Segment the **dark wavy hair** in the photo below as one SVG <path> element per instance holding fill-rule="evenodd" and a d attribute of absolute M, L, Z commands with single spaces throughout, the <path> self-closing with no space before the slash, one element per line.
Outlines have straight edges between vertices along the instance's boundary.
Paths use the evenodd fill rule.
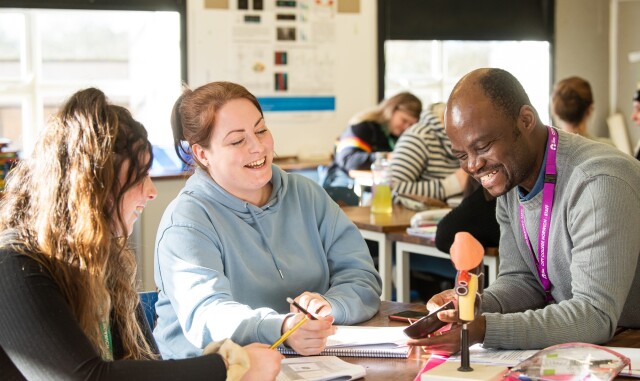
<path fill-rule="evenodd" d="M 152 151 L 146 130 L 125 108 L 110 104 L 102 91 L 94 88 L 77 91 L 70 97 L 41 133 L 30 157 L 20 161 L 8 176 L 4 197 L 0 203 L 0 228 L 3 232 L 0 245 L 12 248 L 39 261 L 50 273 L 59 286 L 80 326 L 95 348 L 105 357 L 108 349 L 101 337 L 99 322 L 108 321 L 120 331 L 126 359 L 155 358 L 136 319 L 138 298 L 135 286 L 136 263 L 134 253 L 126 246 L 126 237 L 116 232 L 126 232 L 126 225 L 120 213 L 120 206 L 125 192 L 146 179 L 152 162 Z M 119 183 L 119 175 L 126 164 L 127 170 L 125 183 Z M 143 160 L 147 154 L 151 156 L 151 160 Z"/>

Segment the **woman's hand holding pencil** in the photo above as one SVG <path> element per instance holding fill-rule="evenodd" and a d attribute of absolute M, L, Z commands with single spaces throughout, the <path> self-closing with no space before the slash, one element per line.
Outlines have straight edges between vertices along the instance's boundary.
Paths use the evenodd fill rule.
<path fill-rule="evenodd" d="M 299 311 L 305 313 L 309 312 L 313 316 L 327 316 L 332 314 L 332 306 L 321 294 L 309 292 L 304 292 L 295 298 L 295 300 L 288 302 L 291 304 L 291 312 L 297 312 Z"/>
<path fill-rule="evenodd" d="M 326 346 L 327 337 L 334 334 L 337 329 L 332 325 L 334 317 L 313 316 L 309 314 L 298 313 L 287 317 L 284 321 L 282 327 L 283 335 L 270 348 L 275 348 L 286 341 L 286 344 L 293 349 L 300 355 L 312 355 L 320 353 Z"/>
<path fill-rule="evenodd" d="M 272 343 L 271 349 L 275 349 L 276 348 L 281 344 L 292 334 L 306 322 L 309 320 L 306 315 L 302 319 L 291 328 L 287 331 L 273 344 Z"/>

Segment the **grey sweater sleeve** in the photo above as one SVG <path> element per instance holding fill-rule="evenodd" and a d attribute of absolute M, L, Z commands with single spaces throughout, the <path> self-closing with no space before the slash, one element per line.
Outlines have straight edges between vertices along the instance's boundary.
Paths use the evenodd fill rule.
<path fill-rule="evenodd" d="M 631 286 L 638 269 L 638 256 L 640 252 L 640 236 L 637 229 L 640 224 L 640 198 L 636 184 L 617 176 L 602 174 L 592 176 L 577 170 L 564 178 L 557 186 L 550 232 L 548 267 L 555 304 L 544 305 L 543 294 L 532 255 L 524 242 L 518 216 L 519 203 L 515 190 L 499 199 L 497 215 L 502 229 L 500 247 L 501 262 L 499 279 L 485 291 L 484 308 L 487 325 L 484 343 L 485 347 L 510 348 L 541 348 L 560 343 L 577 341 L 601 344 L 612 337 L 623 310 L 639 294 Z M 525 206 L 525 223 L 536 252 L 540 207 L 540 199 Z"/>

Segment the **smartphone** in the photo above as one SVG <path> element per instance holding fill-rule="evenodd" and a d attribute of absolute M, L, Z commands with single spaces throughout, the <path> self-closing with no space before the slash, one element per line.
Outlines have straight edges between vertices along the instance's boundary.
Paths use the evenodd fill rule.
<path fill-rule="evenodd" d="M 454 303 L 451 301 L 449 302 L 420 319 L 402 331 L 409 337 L 415 339 L 420 339 L 425 337 L 448 324 L 438 319 L 437 313 L 444 310 L 455 309 Z"/>
<path fill-rule="evenodd" d="M 428 315 L 426 314 L 428 313 L 409 310 L 405 310 L 400 312 L 389 315 L 389 320 L 411 323 Z"/>

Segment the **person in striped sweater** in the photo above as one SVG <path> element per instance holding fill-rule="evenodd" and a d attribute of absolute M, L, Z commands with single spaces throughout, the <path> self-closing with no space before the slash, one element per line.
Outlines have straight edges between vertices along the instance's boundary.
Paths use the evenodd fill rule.
<path fill-rule="evenodd" d="M 448 197 L 462 193 L 468 177 L 459 167 L 459 160 L 451 153 L 451 144 L 445 133 L 442 118 L 445 106 L 441 103 L 436 103 L 423 112 L 418 123 L 412 126 L 402 134 L 395 147 L 391 159 L 391 168 L 392 184 L 394 191 L 400 194 L 429 197 L 444 201 Z"/>

